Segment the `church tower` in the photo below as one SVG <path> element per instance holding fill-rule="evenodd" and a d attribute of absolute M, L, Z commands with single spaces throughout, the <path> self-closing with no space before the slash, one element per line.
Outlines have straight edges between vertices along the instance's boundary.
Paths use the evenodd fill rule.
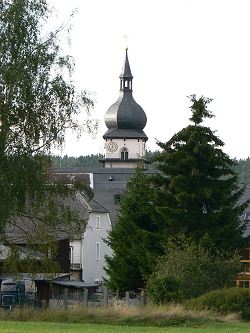
<path fill-rule="evenodd" d="M 105 115 L 105 124 L 108 129 L 103 136 L 105 143 L 105 156 L 102 162 L 104 167 L 112 167 L 131 168 L 136 167 L 139 160 L 143 159 L 145 152 L 145 144 L 148 139 L 143 130 L 147 122 L 147 118 L 145 113 L 141 106 L 136 103 L 132 95 L 132 84 L 133 78 L 130 67 L 128 57 L 128 49 L 126 49 L 125 61 L 120 78 L 120 95 L 116 102 L 109 108 Z"/>

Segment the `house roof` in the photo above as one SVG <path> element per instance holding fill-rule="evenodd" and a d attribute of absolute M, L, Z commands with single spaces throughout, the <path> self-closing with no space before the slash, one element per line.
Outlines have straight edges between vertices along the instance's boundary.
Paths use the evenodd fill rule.
<path fill-rule="evenodd" d="M 92 212 L 109 212 L 111 223 L 115 223 L 118 212 L 119 206 L 117 202 L 115 196 L 123 193 L 126 189 L 127 183 L 134 173 L 136 169 L 130 168 L 105 168 L 99 167 L 101 168 L 57 168 L 53 171 L 57 173 L 72 174 L 80 174 L 82 173 L 89 174 L 90 179 L 92 176 L 93 184 L 93 188 L 94 196 L 92 200 L 88 203 L 92 209 Z M 155 172 L 153 169 L 149 169 L 144 172 L 151 174 Z"/>
<path fill-rule="evenodd" d="M 80 281 L 68 280 L 64 280 L 66 281 L 52 281 L 53 284 L 58 285 L 64 286 L 66 287 L 83 288 L 91 288 L 96 287 L 96 288 L 100 286 L 102 284 L 100 283 L 88 283 Z"/>
<path fill-rule="evenodd" d="M 16 275 L 15 277 L 14 274 L 9 273 L 3 274 L 4 273 L 0 274 L 0 280 L 13 279 L 14 276 L 16 279 L 25 280 L 44 281 L 54 281 L 58 279 L 62 279 L 62 280 L 71 278 L 70 277 L 71 273 L 62 273 L 52 274 L 38 273 L 34 274 L 26 273 L 18 273 L 17 277 Z"/>
<path fill-rule="evenodd" d="M 32 211 L 32 207 L 30 208 L 28 207 L 26 211 L 21 215 L 13 215 L 11 219 L 8 222 L 5 229 L 5 240 L 10 243 L 17 244 L 27 244 L 28 239 L 29 239 L 39 230 L 45 226 L 48 233 L 51 231 L 51 233 L 56 240 L 61 240 L 69 238 L 70 230 L 64 225 L 64 221 L 54 224 L 50 226 L 46 219 L 44 217 L 39 217 Z M 87 221 L 89 212 L 85 203 L 85 199 L 83 197 L 81 193 L 77 193 L 74 197 L 58 198 L 58 204 L 62 204 L 64 207 L 68 207 L 70 210 L 78 212 L 81 218 Z M 51 227 L 51 230 L 48 229 Z"/>

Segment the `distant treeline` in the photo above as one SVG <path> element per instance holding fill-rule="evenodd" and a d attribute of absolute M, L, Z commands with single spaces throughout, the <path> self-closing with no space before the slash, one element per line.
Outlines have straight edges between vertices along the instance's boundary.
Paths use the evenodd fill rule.
<path fill-rule="evenodd" d="M 104 156 L 100 154 L 93 154 L 89 155 L 76 157 L 65 155 L 63 157 L 59 156 L 52 156 L 52 161 L 53 167 L 63 168 L 64 167 L 97 167 L 101 166 L 99 160 L 103 158 Z"/>
<path fill-rule="evenodd" d="M 245 183 L 250 183 L 250 158 L 245 159 L 235 160 L 236 164 L 234 168 L 235 171 L 239 174 L 240 182 Z"/>
<path fill-rule="evenodd" d="M 62 156 L 55 155 L 57 156 L 52 156 L 52 161 L 53 167 L 63 168 L 64 167 L 98 167 L 102 166 L 99 160 L 105 157 L 101 154 L 92 154 L 90 155 L 75 157 L 70 156 L 66 155 Z M 147 151 L 145 155 L 146 159 L 150 159 L 153 155 L 157 153 L 158 152 Z"/>
<path fill-rule="evenodd" d="M 99 160 L 103 158 L 104 156 L 100 154 L 91 154 L 91 155 L 75 157 L 69 156 L 66 155 L 62 157 L 60 156 L 52 156 L 52 160 L 54 168 L 55 167 L 97 167 L 101 166 Z M 245 183 L 250 183 L 250 158 L 245 159 L 235 160 L 236 164 L 234 167 L 234 170 L 239 173 L 240 182 Z M 146 158 L 150 159 L 156 152 L 147 151 L 146 156 Z"/>

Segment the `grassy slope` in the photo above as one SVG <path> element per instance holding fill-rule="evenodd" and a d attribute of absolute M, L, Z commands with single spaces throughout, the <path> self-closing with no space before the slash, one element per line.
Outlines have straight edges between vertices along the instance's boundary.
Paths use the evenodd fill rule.
<path fill-rule="evenodd" d="M 209 326 L 201 327 L 167 327 L 163 328 L 149 327 L 118 326 L 108 325 L 86 324 L 51 323 L 24 322 L 0 321 L 0 333 L 70 333 L 138 333 L 154 333 L 152 332 L 161 333 L 215 333 L 219 332 L 224 333 L 245 333 L 250 332 L 250 325 L 246 323 L 239 323 L 235 324 L 227 323 L 213 324 L 209 324 Z"/>

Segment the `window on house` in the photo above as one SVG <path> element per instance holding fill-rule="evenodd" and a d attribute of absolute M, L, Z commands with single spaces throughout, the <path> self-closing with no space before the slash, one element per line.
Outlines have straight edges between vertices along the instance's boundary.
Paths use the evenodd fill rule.
<path fill-rule="evenodd" d="M 100 227 L 100 216 L 97 216 L 96 219 L 96 229 L 98 229 L 99 231 Z"/>
<path fill-rule="evenodd" d="M 249 283 L 250 281 L 244 280 L 242 282 L 241 280 L 239 286 L 243 288 L 249 288 Z"/>
<path fill-rule="evenodd" d="M 96 260 L 99 261 L 100 261 L 100 242 L 96 242 Z"/>
<path fill-rule="evenodd" d="M 73 262 L 73 246 L 70 246 L 69 249 L 69 258 L 71 265 Z"/>
<path fill-rule="evenodd" d="M 244 248 L 246 249 L 241 250 L 241 260 L 244 261 L 249 261 L 250 259 L 250 249 L 248 248 Z"/>
<path fill-rule="evenodd" d="M 250 221 L 250 212 L 245 212 L 244 215 L 244 221 Z"/>

